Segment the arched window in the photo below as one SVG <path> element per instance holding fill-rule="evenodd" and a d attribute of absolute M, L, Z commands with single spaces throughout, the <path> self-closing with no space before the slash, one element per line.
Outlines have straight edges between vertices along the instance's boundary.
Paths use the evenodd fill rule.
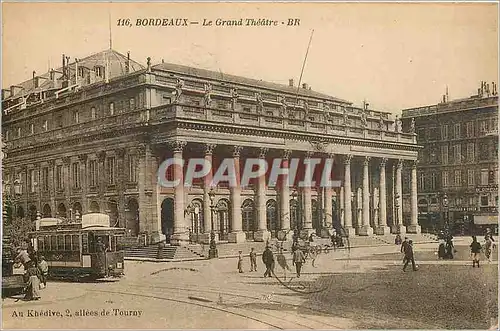
<path fill-rule="evenodd" d="M 189 218 L 190 216 L 191 222 L 191 232 L 197 234 L 204 233 L 204 229 L 203 208 L 203 204 L 201 200 L 197 199 L 196 199 L 191 202 L 191 207 Z"/>
<path fill-rule="evenodd" d="M 217 217 L 214 221 L 214 230 L 219 232 L 219 240 L 228 240 L 228 233 L 231 231 L 229 213 L 229 209 L 230 205 L 228 199 L 220 199 L 217 204 L 216 209 Z"/>
<path fill-rule="evenodd" d="M 267 201 L 266 206 L 266 207 L 267 229 L 270 231 L 272 236 L 275 237 L 276 233 L 279 229 L 278 219 L 277 214 L 278 209 L 276 200 L 272 199 L 271 199 Z"/>
<path fill-rule="evenodd" d="M 99 204 L 95 201 L 92 201 L 89 208 L 90 213 L 98 213 L 100 212 L 100 208 Z"/>
<path fill-rule="evenodd" d="M 253 200 L 249 199 L 246 199 L 243 203 L 241 207 L 242 213 L 242 224 L 243 230 L 246 234 L 247 239 L 253 239 L 254 233 L 257 229 L 256 228 L 255 211 L 254 204 Z"/>
<path fill-rule="evenodd" d="M 298 207 L 298 201 L 294 199 L 291 199 L 289 203 L 290 205 L 290 225 L 291 229 L 301 229 L 301 226 L 299 218 Z M 287 215 L 283 216 L 286 217 L 286 216 Z"/>

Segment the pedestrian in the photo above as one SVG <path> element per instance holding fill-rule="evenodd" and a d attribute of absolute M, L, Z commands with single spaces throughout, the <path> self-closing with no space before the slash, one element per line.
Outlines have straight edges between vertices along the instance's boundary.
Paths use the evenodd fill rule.
<path fill-rule="evenodd" d="M 34 300 L 38 300 L 41 298 L 39 293 L 40 287 L 40 277 L 39 279 L 40 274 L 39 269 L 35 265 L 31 264 L 30 265 L 26 272 L 24 276 L 27 284 L 25 290 L 25 295 L 24 299 L 29 301 Z"/>
<path fill-rule="evenodd" d="M 38 264 L 38 266 L 40 273 L 40 280 L 43 284 L 45 288 L 46 286 L 46 281 L 48 277 L 48 265 L 43 255 L 41 257 L 40 255 L 40 260 Z"/>
<path fill-rule="evenodd" d="M 253 247 L 252 247 L 249 255 L 250 259 L 251 269 L 250 271 L 257 271 L 257 267 L 256 260 L 257 255 Z"/>
<path fill-rule="evenodd" d="M 237 264 L 238 271 L 239 273 L 243 273 L 242 265 L 243 263 L 242 251 L 240 250 L 239 249 L 238 262 L 238 266 Z"/>
<path fill-rule="evenodd" d="M 274 262 L 274 257 L 272 252 L 270 248 L 271 247 L 267 245 L 262 255 L 262 260 L 266 267 L 266 270 L 264 274 L 264 277 L 269 276 L 267 277 L 272 277 Z"/>
<path fill-rule="evenodd" d="M 446 241 L 445 243 L 444 239 L 439 239 L 438 256 L 439 259 L 445 259 L 446 257 Z"/>
<path fill-rule="evenodd" d="M 455 251 L 453 243 L 452 238 L 450 235 L 446 240 L 446 251 L 445 255 L 447 259 L 453 259 L 454 257 L 454 255 L 453 255 Z"/>
<path fill-rule="evenodd" d="M 475 267 L 476 263 L 478 268 L 480 267 L 479 262 L 479 258 L 481 250 L 481 245 L 477 240 L 476 236 L 472 236 L 472 242 L 470 245 L 471 252 L 471 256 L 473 259 L 473 267 Z"/>
<path fill-rule="evenodd" d="M 491 263 L 491 256 L 493 243 L 490 236 L 486 236 L 485 239 L 484 250 L 486 259 L 488 260 L 488 263 Z"/>
<path fill-rule="evenodd" d="M 417 270 L 414 258 L 413 245 L 413 241 L 411 240 L 409 240 L 404 252 L 405 252 L 405 263 L 403 267 L 403 271 L 405 271 L 406 268 L 410 261 L 411 261 L 413 271 L 417 271 Z"/>
<path fill-rule="evenodd" d="M 395 245 L 401 245 L 402 243 L 401 237 L 400 234 L 396 234 L 395 239 Z"/>
<path fill-rule="evenodd" d="M 300 275 L 302 266 L 305 262 L 305 257 L 301 249 L 296 249 L 293 253 L 293 264 L 295 265 L 296 269 L 296 273 L 298 278 L 300 278 Z"/>
<path fill-rule="evenodd" d="M 406 259 L 406 253 L 405 253 L 407 248 L 409 244 L 408 239 L 408 237 L 405 237 L 403 242 L 399 243 L 401 244 L 401 246 L 400 250 L 403 255 L 403 264 L 405 263 Z"/>
<path fill-rule="evenodd" d="M 15 258 L 14 257 L 14 262 L 21 262 L 24 267 L 26 271 L 30 265 L 32 262 L 32 261 L 27 251 L 18 247 L 16 250 L 17 254 Z"/>

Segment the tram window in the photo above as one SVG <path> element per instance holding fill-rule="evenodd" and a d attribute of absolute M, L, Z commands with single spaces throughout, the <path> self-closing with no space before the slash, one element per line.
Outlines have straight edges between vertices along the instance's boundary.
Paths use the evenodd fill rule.
<path fill-rule="evenodd" d="M 123 250 L 123 236 L 117 236 L 116 239 L 116 251 L 120 251 Z"/>
<path fill-rule="evenodd" d="M 45 251 L 49 251 L 51 250 L 50 247 L 50 236 L 44 236 L 44 245 Z"/>
<path fill-rule="evenodd" d="M 89 249 L 88 238 L 87 234 L 82 234 L 82 253 L 85 254 L 89 253 Z"/>
<path fill-rule="evenodd" d="M 112 251 L 116 251 L 116 238 L 115 236 L 111 236 L 111 245 L 110 250 Z"/>
<path fill-rule="evenodd" d="M 64 236 L 65 246 L 65 250 L 69 250 L 68 251 L 72 249 L 71 242 L 71 235 L 66 235 Z"/>
<path fill-rule="evenodd" d="M 50 242 L 51 240 L 51 250 L 57 250 L 57 236 L 54 235 L 54 236 L 49 237 L 51 238 Z"/>
<path fill-rule="evenodd" d="M 45 237 L 39 237 L 37 238 L 38 242 L 38 250 L 41 251 L 45 251 L 44 238 Z"/>
<path fill-rule="evenodd" d="M 79 251 L 79 236 L 77 235 L 72 235 L 71 242 L 72 240 L 72 246 L 71 250 L 74 251 Z"/>
<path fill-rule="evenodd" d="M 63 251 L 64 249 L 64 236 L 62 235 L 58 235 L 57 238 L 57 250 L 59 251 Z"/>

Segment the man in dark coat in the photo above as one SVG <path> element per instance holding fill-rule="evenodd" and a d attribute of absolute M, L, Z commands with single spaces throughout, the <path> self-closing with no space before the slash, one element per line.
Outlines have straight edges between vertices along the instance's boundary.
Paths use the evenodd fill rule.
<path fill-rule="evenodd" d="M 266 266 L 266 270 L 264 274 L 264 277 L 269 276 L 267 277 L 272 277 L 272 275 L 274 264 L 274 257 L 272 252 L 269 246 L 266 246 L 265 250 L 262 255 L 262 259 L 265 266 Z"/>
<path fill-rule="evenodd" d="M 405 263 L 403 267 L 403 271 L 405 271 L 406 268 L 411 260 L 413 271 L 417 271 L 416 264 L 415 264 L 413 248 L 413 243 L 411 239 L 406 246 L 404 253 L 405 253 Z"/>
<path fill-rule="evenodd" d="M 404 264 L 406 260 L 406 253 L 405 253 L 407 248 L 409 244 L 408 239 L 408 237 L 405 237 L 403 242 L 401 244 L 401 249 L 400 247 L 401 253 L 405 254 L 404 255 L 403 262 Z"/>

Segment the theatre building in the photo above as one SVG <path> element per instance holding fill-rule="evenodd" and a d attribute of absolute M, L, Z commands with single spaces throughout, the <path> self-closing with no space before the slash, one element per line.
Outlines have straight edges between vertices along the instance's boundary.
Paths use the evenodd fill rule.
<path fill-rule="evenodd" d="M 146 236 L 151 243 L 165 239 L 173 243 L 208 242 L 212 229 L 220 242 L 262 241 L 275 236 L 280 230 L 299 229 L 320 234 L 333 226 L 344 229 L 352 235 L 368 235 L 419 231 L 417 220 L 417 172 L 415 163 L 419 150 L 414 132 L 403 132 L 400 120 L 392 120 L 387 113 L 372 110 L 368 106 L 356 107 L 350 102 L 317 92 L 305 84 L 299 87 L 291 79 L 287 86 L 184 66 L 166 63 L 142 65 L 111 49 L 80 59 L 63 56 L 62 67 L 40 75 L 34 72 L 29 80 L 2 90 L 2 123 L 3 139 L 6 145 L 3 169 L 4 188 L 13 199 L 17 216 L 34 218 L 38 211 L 44 217 L 56 217 L 78 220 L 79 215 L 94 212 L 108 213 L 115 225 L 127 228 L 130 236 Z M 232 159 L 243 168 L 246 160 L 252 158 L 279 159 L 286 179 L 289 160 L 317 157 L 334 159 L 334 179 L 340 181 L 341 187 L 289 187 L 285 185 L 270 185 L 264 175 L 243 187 L 232 187 L 223 183 L 212 189 L 201 180 L 195 180 L 191 188 L 180 185 L 170 188 L 158 185 L 157 167 L 166 159 L 204 158 L 212 162 L 216 170 L 223 159 Z M 181 180 L 184 175 L 179 168 L 169 167 L 165 177 Z M 407 205 L 402 202 L 403 188 L 411 193 Z M 403 178 L 407 173 L 411 179 L 404 188 Z"/>
<path fill-rule="evenodd" d="M 498 220 L 498 96 L 496 84 L 481 82 L 476 95 L 466 98 L 451 100 L 445 95 L 440 103 L 432 105 L 402 110 L 403 127 L 411 130 L 412 122 L 416 132 L 418 144 L 423 147 L 418 156 L 417 178 L 419 219 L 424 228 L 432 228 L 448 226 L 456 232 L 473 232 L 485 227 L 497 228 Z"/>

